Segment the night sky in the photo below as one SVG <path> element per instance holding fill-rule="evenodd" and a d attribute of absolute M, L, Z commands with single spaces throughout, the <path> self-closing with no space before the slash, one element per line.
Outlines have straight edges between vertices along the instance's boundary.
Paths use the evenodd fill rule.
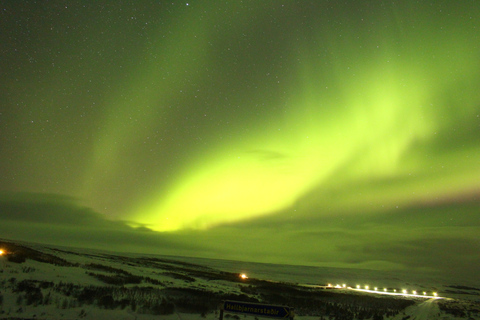
<path fill-rule="evenodd" d="M 449 274 L 473 274 L 480 263 L 480 3 L 475 0 L 443 1 L 437 0 L 285 1 L 281 0 L 223 1 L 27 1 L 0 1 L 0 237 L 82 247 L 280 263 L 387 270 L 411 270 Z"/>

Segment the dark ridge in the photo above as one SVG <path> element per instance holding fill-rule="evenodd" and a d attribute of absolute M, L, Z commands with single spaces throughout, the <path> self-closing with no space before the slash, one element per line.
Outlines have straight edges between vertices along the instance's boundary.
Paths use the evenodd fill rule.
<path fill-rule="evenodd" d="M 8 261 L 20 263 L 24 262 L 29 259 L 44 263 L 47 263 L 59 266 L 78 266 L 78 264 L 68 262 L 67 260 L 58 257 L 51 254 L 44 253 L 25 246 L 9 242 L 0 241 L 0 246 L 4 248 Z"/>
<path fill-rule="evenodd" d="M 470 287 L 466 286 L 454 285 L 450 285 L 446 286 L 446 287 L 462 290 L 467 290 L 480 291 L 480 289 L 478 288 Z"/>

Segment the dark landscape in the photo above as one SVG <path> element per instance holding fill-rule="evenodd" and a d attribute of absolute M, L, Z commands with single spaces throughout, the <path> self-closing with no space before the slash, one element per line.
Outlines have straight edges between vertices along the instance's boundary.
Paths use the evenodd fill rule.
<path fill-rule="evenodd" d="M 187 262 L 169 257 L 132 257 L 110 253 L 87 252 L 83 250 L 74 250 L 29 244 L 22 244 L 5 240 L 0 242 L 3 252 L 1 278 L 1 319 L 31 319 L 74 318 L 78 319 L 95 317 L 98 311 L 110 311 L 113 319 L 119 311 L 130 318 L 179 314 L 204 318 L 217 318 L 223 301 L 230 300 L 293 307 L 296 317 L 313 317 L 320 319 L 411 319 L 406 310 L 424 302 L 425 298 L 395 297 L 368 294 L 339 289 L 326 289 L 325 284 L 309 285 L 250 278 L 243 279 L 240 273 L 222 271 L 206 266 Z M 480 316 L 479 289 L 465 286 L 449 286 L 450 293 L 469 294 L 477 300 L 439 299 L 435 301 L 441 313 L 455 318 L 476 319 Z M 239 314 L 226 314 L 225 318 L 239 319 Z"/>

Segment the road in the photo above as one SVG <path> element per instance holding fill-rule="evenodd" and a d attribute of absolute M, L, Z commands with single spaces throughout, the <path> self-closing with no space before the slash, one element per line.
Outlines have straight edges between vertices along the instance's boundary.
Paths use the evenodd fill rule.
<path fill-rule="evenodd" d="M 392 292 L 393 291 L 387 291 L 387 289 L 379 290 L 376 287 L 374 290 L 366 289 L 362 289 L 358 286 L 355 288 L 345 285 L 342 286 L 338 285 L 334 286 L 330 284 L 325 286 L 317 285 L 299 284 L 302 286 L 314 288 L 327 289 L 350 290 L 367 293 L 387 295 L 401 296 L 408 297 L 412 297 L 430 299 L 443 299 L 443 297 L 439 297 L 436 292 L 431 295 L 427 295 L 427 292 L 423 292 L 423 294 L 419 294 L 414 291 L 411 293 L 403 292 L 400 290 Z"/>
<path fill-rule="evenodd" d="M 426 293 L 422 295 L 423 294 L 400 292 L 390 292 L 379 290 L 359 289 L 348 287 L 346 289 L 352 290 L 360 292 L 371 293 L 375 294 L 390 295 L 398 296 L 411 297 L 421 298 L 430 299 L 443 299 L 443 297 L 440 297 L 435 294 L 433 295 L 426 295 Z"/>
<path fill-rule="evenodd" d="M 397 315 L 393 320 L 401 319 L 406 316 L 410 316 L 409 320 L 424 320 L 439 319 L 441 314 L 435 298 L 431 298 L 417 305 L 411 306 L 405 309 L 405 315 L 401 314 Z"/>

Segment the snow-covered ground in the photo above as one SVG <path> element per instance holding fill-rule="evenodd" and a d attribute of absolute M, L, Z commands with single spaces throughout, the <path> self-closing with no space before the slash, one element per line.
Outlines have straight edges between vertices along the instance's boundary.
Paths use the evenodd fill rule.
<path fill-rule="evenodd" d="M 244 262 L 168 256 L 142 256 L 48 247 L 38 245 L 20 244 L 11 251 L 29 249 L 24 262 L 11 262 L 8 256 L 0 256 L 0 278 L 1 290 L 0 319 L 159 319 L 172 320 L 219 319 L 219 312 L 217 306 L 201 309 L 210 296 L 214 299 L 224 298 L 252 299 L 274 297 L 269 289 L 283 294 L 282 290 L 293 292 L 293 301 L 308 294 L 312 294 L 312 310 L 308 311 L 308 303 L 297 309 L 296 319 L 304 320 L 333 319 L 338 312 L 352 315 L 356 319 L 360 317 L 359 309 L 352 308 L 351 304 L 374 303 L 393 303 L 392 308 L 397 308 L 405 301 L 405 307 L 389 315 L 383 314 L 382 319 L 480 319 L 480 289 L 468 286 L 463 283 L 441 282 L 447 280 L 366 270 L 323 268 L 252 263 Z M 324 290 L 326 296 L 314 296 L 320 289 L 293 284 L 324 285 L 328 283 L 345 283 L 352 287 L 357 284 L 393 288 L 423 291 L 437 290 L 440 296 L 450 298 L 442 300 L 404 297 L 372 299 L 372 294 L 352 292 L 345 290 Z M 245 272 L 251 279 L 243 280 L 236 276 Z M 291 306 L 289 302 L 289 292 L 281 297 Z M 339 305 L 341 309 L 329 308 L 331 302 Z M 238 316 L 228 314 L 224 317 L 237 320 Z M 285 282 L 289 285 L 275 287 L 277 282 Z M 327 306 L 325 313 L 321 314 L 323 306 Z M 241 315 L 249 319 L 254 317 Z M 374 316 L 379 317 L 381 312 Z"/>

